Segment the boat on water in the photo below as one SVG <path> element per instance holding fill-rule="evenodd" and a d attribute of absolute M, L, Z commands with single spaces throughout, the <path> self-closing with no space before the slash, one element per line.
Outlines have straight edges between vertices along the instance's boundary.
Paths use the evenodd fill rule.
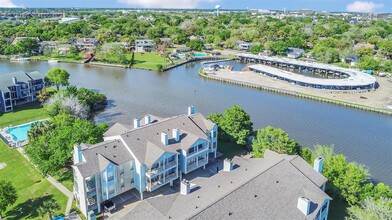
<path fill-rule="evenodd" d="M 10 58 L 10 62 L 29 62 L 30 60 L 30 58 L 18 57 L 12 57 L 14 58 Z"/>
<path fill-rule="evenodd" d="M 50 59 L 49 61 L 48 59 L 48 63 L 59 63 L 59 60 L 54 59 Z"/>

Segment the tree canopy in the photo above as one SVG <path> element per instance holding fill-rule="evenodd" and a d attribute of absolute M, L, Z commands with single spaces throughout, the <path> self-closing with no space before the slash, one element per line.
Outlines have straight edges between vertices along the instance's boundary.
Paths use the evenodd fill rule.
<path fill-rule="evenodd" d="M 92 122 L 73 117 L 69 115 L 61 113 L 48 121 L 33 125 L 31 131 L 29 132 L 30 142 L 25 150 L 34 164 L 44 173 L 54 173 L 67 165 L 71 162 L 73 146 L 76 143 L 81 143 L 94 144 L 103 141 L 102 136 L 107 129 L 107 124 L 102 124 L 94 125 Z"/>
<path fill-rule="evenodd" d="M 269 126 L 263 129 L 259 129 L 257 132 L 256 138 L 253 142 L 252 146 L 254 157 L 264 157 L 264 153 L 266 149 L 274 151 L 281 154 L 298 155 L 300 154 L 300 145 L 293 140 L 289 136 L 286 132 L 281 129 Z"/>
<path fill-rule="evenodd" d="M 18 197 L 16 189 L 15 189 L 10 181 L 2 180 L 0 180 L 0 219 L 7 208 L 15 203 Z"/>
<path fill-rule="evenodd" d="M 220 130 L 220 136 L 222 136 L 222 139 L 227 139 L 232 142 L 242 145 L 245 145 L 249 136 L 253 133 L 253 124 L 248 113 L 243 110 L 240 106 L 235 105 L 231 108 L 225 110 L 224 114 L 221 115 L 216 113 L 211 114 L 208 118 L 212 120 L 213 122 L 217 124 Z"/>
<path fill-rule="evenodd" d="M 195 40 L 192 40 L 186 44 L 187 46 L 188 47 L 192 49 L 193 50 L 200 51 L 204 49 L 204 42 L 202 40 L 198 39 L 193 39 Z"/>
<path fill-rule="evenodd" d="M 58 68 L 53 68 L 47 72 L 45 77 L 46 83 L 47 84 L 55 85 L 58 91 L 60 86 L 65 86 L 69 85 L 69 74 L 66 70 Z"/>

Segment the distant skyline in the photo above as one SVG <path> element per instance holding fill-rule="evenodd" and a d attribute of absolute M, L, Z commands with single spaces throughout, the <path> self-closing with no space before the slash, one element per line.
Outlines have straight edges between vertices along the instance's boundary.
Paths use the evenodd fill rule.
<path fill-rule="evenodd" d="M 92 8 L 185 8 L 212 9 L 217 4 L 221 5 L 223 9 L 267 9 L 282 10 L 286 7 L 286 10 L 311 9 L 317 11 L 338 11 L 342 12 L 346 11 L 351 12 L 392 12 L 392 0 L 386 0 L 363 1 L 347 0 L 280 0 L 276 1 L 268 0 L 0 0 L 0 7 L 26 7 L 33 8 L 37 7 L 41 8 L 54 7 L 69 7 Z"/>

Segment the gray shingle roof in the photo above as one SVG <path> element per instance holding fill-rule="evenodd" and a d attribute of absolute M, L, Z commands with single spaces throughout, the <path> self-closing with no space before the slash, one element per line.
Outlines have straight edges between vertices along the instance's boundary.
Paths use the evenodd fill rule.
<path fill-rule="evenodd" d="M 82 153 L 86 161 L 75 165 L 79 170 L 83 177 L 89 177 L 94 174 L 98 173 L 102 170 L 105 169 L 109 162 L 116 164 L 121 164 L 133 160 L 133 158 L 121 141 L 117 140 L 112 140 L 93 145 L 87 145 L 85 144 L 81 145 L 82 149 Z"/>
<path fill-rule="evenodd" d="M 150 116 L 153 123 L 134 129 L 130 126 L 126 125 L 116 124 L 104 134 L 105 137 L 116 136 L 120 136 L 135 155 L 135 156 L 139 162 L 150 165 L 158 159 L 164 152 L 177 153 L 177 150 L 182 149 L 186 150 L 199 139 L 207 140 L 208 136 L 204 133 L 206 129 L 211 128 L 215 125 L 212 123 L 208 123 L 208 120 L 202 114 L 195 114 L 194 116 L 182 115 L 164 119 L 159 118 L 155 116 Z M 176 128 L 180 130 L 180 141 L 175 141 L 172 135 L 172 131 Z M 161 133 L 166 132 L 169 138 L 168 142 L 169 144 L 165 146 L 161 141 Z"/>
<path fill-rule="evenodd" d="M 39 72 L 38 71 L 34 71 L 32 72 L 26 73 L 26 74 L 30 79 L 35 80 L 43 79 L 43 75 Z"/>
<path fill-rule="evenodd" d="M 293 165 L 301 172 L 307 177 L 315 184 L 319 187 L 320 187 L 325 183 L 327 182 L 327 178 L 326 178 L 321 174 L 317 172 L 304 160 L 299 156 L 297 155 L 291 155 L 279 154 L 270 150 L 266 150 L 265 154 L 264 152 L 265 157 L 273 157 L 282 159 L 283 158 L 287 160 Z"/>
<path fill-rule="evenodd" d="M 190 182 L 193 189 L 189 195 L 184 196 L 178 193 L 163 193 L 162 196 L 157 196 L 146 199 L 138 203 L 134 209 L 130 210 L 124 218 L 129 219 L 226 219 L 313 219 L 321 208 L 324 201 L 331 198 L 294 166 L 289 160 L 293 158 L 292 156 L 284 157 L 277 157 L 272 154 L 268 154 L 272 156 L 259 159 L 254 158 L 248 159 L 237 157 L 233 158 L 234 170 L 230 172 L 220 172 L 215 175 L 215 166 L 207 167 L 207 170 L 200 170 L 202 177 L 191 178 Z M 309 198 L 313 204 L 313 208 L 311 214 L 306 217 L 297 207 L 297 202 L 300 195 Z"/>
<path fill-rule="evenodd" d="M 3 91 L 9 91 L 8 88 L 8 87 L 13 86 L 12 77 L 16 77 L 18 81 L 18 82 L 22 82 L 27 83 L 31 80 L 34 79 L 41 79 L 43 78 L 41 74 L 39 72 L 35 71 L 30 73 L 26 73 L 22 71 L 20 71 L 18 72 L 11 73 L 5 74 L 1 74 L 0 81 L 0 90 Z M 30 74 L 30 78 L 29 76 Z"/>

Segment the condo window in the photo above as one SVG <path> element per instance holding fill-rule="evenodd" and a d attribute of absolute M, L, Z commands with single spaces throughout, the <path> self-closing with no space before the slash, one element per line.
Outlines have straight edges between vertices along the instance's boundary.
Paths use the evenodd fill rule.
<path fill-rule="evenodd" d="M 112 186 L 110 186 L 108 187 L 108 191 L 109 195 L 114 194 L 115 193 L 115 189 L 113 184 Z"/>
<path fill-rule="evenodd" d="M 190 147 L 192 148 L 189 148 L 188 153 L 191 154 L 195 152 L 195 148 L 194 147 Z"/>

